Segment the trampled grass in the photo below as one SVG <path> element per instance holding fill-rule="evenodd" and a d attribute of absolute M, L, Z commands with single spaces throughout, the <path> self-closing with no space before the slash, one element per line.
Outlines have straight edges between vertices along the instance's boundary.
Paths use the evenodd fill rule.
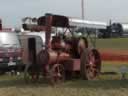
<path fill-rule="evenodd" d="M 75 81 L 66 82 L 64 85 L 53 87 L 47 85 L 39 84 L 24 85 L 20 85 L 6 86 L 4 88 L 4 86 L 0 88 L 0 95 L 3 96 L 3 95 L 8 96 L 127 96 L 128 92 L 127 90 L 128 88 L 128 84 L 127 86 L 128 81 L 114 80 L 107 80 L 89 81 L 77 80 L 73 80 Z"/>
<path fill-rule="evenodd" d="M 102 72 L 116 72 L 116 74 L 102 74 L 95 80 L 89 81 L 78 79 L 69 80 L 60 85 L 54 86 L 54 87 L 49 85 L 48 83 L 32 83 L 26 84 L 23 79 L 23 76 L 14 76 L 6 75 L 0 76 L 0 96 L 127 96 L 128 92 L 128 79 L 124 80 L 121 80 L 120 77 L 120 72 L 118 69 L 122 66 L 128 66 L 127 62 L 122 64 L 121 62 L 103 62 L 102 68 Z M 128 77 L 127 75 L 126 78 Z"/>

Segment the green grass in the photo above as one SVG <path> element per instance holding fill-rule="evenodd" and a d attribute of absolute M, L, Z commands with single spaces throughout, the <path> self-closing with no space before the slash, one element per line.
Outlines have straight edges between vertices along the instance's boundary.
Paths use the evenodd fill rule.
<path fill-rule="evenodd" d="M 96 47 L 102 49 L 111 49 L 124 50 L 128 50 L 128 38 L 113 38 L 111 39 L 97 39 L 96 42 Z"/>
<path fill-rule="evenodd" d="M 112 71 L 115 72 L 119 72 L 120 68 L 124 66 L 128 67 L 128 62 L 124 62 L 114 61 L 106 61 L 104 62 L 103 60 L 102 64 L 103 62 L 102 66 L 101 70 L 102 68 L 102 72 L 108 72 Z"/>
<path fill-rule="evenodd" d="M 126 74 L 126 80 L 121 80 L 121 76 L 120 69 L 123 65 L 124 66 L 128 67 L 128 62 L 103 62 L 102 69 L 102 73 L 106 73 L 106 74 L 102 74 L 96 79 L 98 80 L 87 81 L 79 79 L 77 79 L 69 80 L 60 85 L 54 86 L 54 87 L 49 85 L 48 83 L 44 83 L 43 81 L 39 83 L 32 83 L 26 84 L 23 79 L 23 76 L 14 76 L 6 75 L 0 76 L 0 96 L 127 96 L 128 92 L 128 74 Z M 96 43 L 96 47 L 101 49 L 105 49 L 124 50 L 128 50 L 128 38 L 119 38 L 117 39 L 98 39 Z M 109 72 L 115 72 L 115 74 L 107 74 Z"/>
<path fill-rule="evenodd" d="M 79 79 L 75 79 L 66 81 L 66 82 L 60 85 L 54 86 L 54 87 L 49 85 L 48 83 L 32 83 L 26 84 L 23 79 L 23 76 L 14 76 L 6 75 L 0 76 L 0 96 L 127 96 L 128 92 L 128 79 L 126 80 L 121 80 L 120 78 L 120 74 L 118 70 L 121 66 L 128 66 L 127 62 L 122 64 L 121 62 L 103 62 L 102 68 L 102 72 L 117 72 L 117 74 L 103 74 L 98 77 L 97 80 L 87 81 Z"/>
<path fill-rule="evenodd" d="M 3 96 L 3 95 L 8 96 L 39 96 L 70 96 L 127 96 L 127 94 L 128 84 L 127 86 L 128 81 L 114 80 L 109 80 L 87 81 L 79 80 L 75 80 L 73 81 L 67 82 L 63 85 L 61 85 L 53 87 L 47 85 L 41 84 L 22 85 L 18 85 L 4 86 L 0 88 L 0 95 Z"/>

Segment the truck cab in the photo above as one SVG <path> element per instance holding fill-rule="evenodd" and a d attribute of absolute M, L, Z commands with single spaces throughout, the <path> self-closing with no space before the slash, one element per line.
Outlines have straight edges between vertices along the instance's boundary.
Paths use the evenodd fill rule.
<path fill-rule="evenodd" d="M 22 51 L 19 39 L 17 33 L 15 32 L 8 31 L 8 32 L 1 30 L 0 33 L 0 73 L 2 73 L 12 70 L 16 70 L 18 69 L 21 64 L 22 66 L 22 60 L 21 55 L 22 57 Z"/>

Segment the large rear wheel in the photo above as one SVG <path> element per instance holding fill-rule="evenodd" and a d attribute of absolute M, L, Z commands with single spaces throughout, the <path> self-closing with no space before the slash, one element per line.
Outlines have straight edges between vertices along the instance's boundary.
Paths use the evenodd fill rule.
<path fill-rule="evenodd" d="M 89 59 L 89 57 L 88 53 L 89 53 L 87 48 L 85 49 L 81 52 L 80 61 L 80 70 L 81 78 L 86 80 L 87 79 L 87 75 L 86 72 L 87 74 L 86 70 L 87 72 L 87 67 L 86 67 L 88 63 Z"/>
<path fill-rule="evenodd" d="M 93 49 L 89 52 L 89 62 L 86 66 L 86 70 L 87 68 L 86 73 L 87 71 L 86 75 L 88 80 L 90 80 L 94 79 L 100 74 L 101 68 L 101 62 L 100 53 L 97 51 L 99 50 Z"/>
<path fill-rule="evenodd" d="M 81 70 L 80 68 L 82 78 L 84 79 L 91 80 L 96 79 L 96 77 L 100 74 L 101 66 L 101 62 L 100 53 L 95 49 L 93 49 L 89 51 L 88 49 L 84 49 L 81 55 L 81 59 L 80 57 L 81 63 L 81 68 L 80 66 Z"/>

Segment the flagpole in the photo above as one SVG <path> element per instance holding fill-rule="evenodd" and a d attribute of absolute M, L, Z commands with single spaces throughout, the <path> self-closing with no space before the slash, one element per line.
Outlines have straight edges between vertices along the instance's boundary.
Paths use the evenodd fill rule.
<path fill-rule="evenodd" d="M 85 19 L 84 12 L 84 0 L 81 0 L 81 16 L 83 20 Z"/>

